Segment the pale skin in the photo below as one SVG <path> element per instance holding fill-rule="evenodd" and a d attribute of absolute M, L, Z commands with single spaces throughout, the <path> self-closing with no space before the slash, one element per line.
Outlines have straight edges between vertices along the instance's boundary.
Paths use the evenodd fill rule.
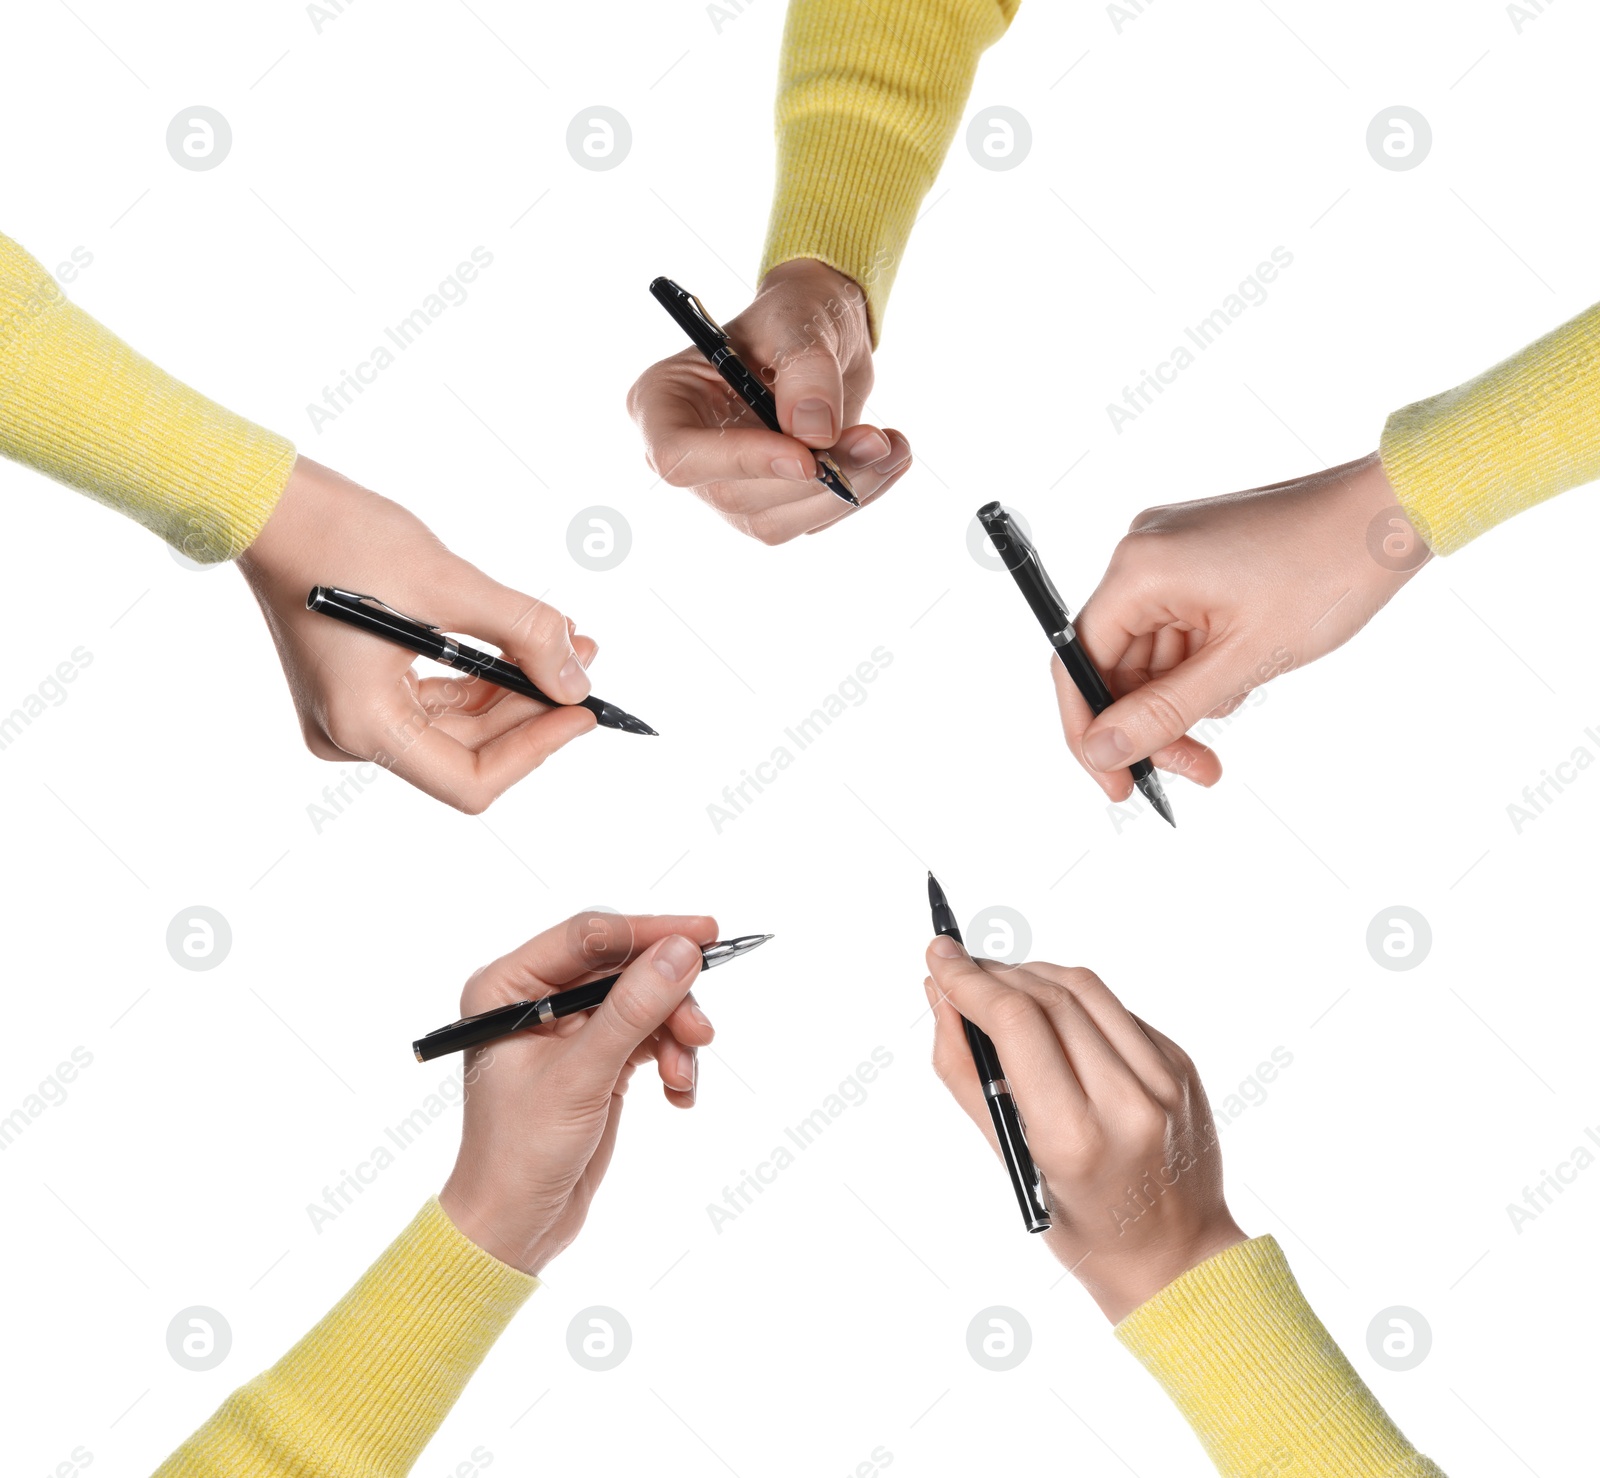
<path fill-rule="evenodd" d="M 1012 966 L 973 960 L 955 940 L 939 936 L 928 949 L 925 987 L 935 1020 L 934 1066 L 943 1082 L 998 1153 L 986 1101 L 961 1024 L 963 1014 L 992 1037 L 1026 1127 L 1029 1147 L 1045 1181 L 1053 1227 L 1042 1239 L 1115 1324 L 1186 1272 L 1246 1238 L 1225 1203 L 1218 1135 L 1195 1065 L 1177 1044 L 1131 1014 L 1092 971 L 1038 962 Z M 993 1193 L 1006 1194 L 998 1179 Z"/>
<path fill-rule="evenodd" d="M 647 462 L 663 481 L 694 492 L 739 530 L 771 546 L 828 527 L 855 511 L 815 481 L 817 450 L 829 450 L 850 479 L 862 506 L 885 494 L 911 465 L 911 447 L 902 433 L 858 421 L 873 384 L 872 343 L 865 298 L 856 283 L 817 260 L 800 259 L 772 268 L 748 308 L 724 324 L 741 359 L 772 388 L 783 434 L 768 430 L 736 397 L 700 352 L 690 347 L 650 367 L 629 390 L 628 407 L 644 439 Z"/>
<path fill-rule="evenodd" d="M 1126 768 L 1142 757 L 1207 787 L 1221 778 L 1221 759 L 1187 732 L 1203 718 L 1231 714 L 1256 686 L 1328 654 L 1348 641 L 1432 558 L 1426 544 L 1401 509 L 1376 452 L 1349 464 L 1263 488 L 1145 510 L 1117 546 L 1105 574 L 1074 624 L 1118 701 L 1094 719 L 1058 661 L 1051 664 L 1067 745 L 1113 801 L 1125 800 L 1134 789 Z"/>
<path fill-rule="evenodd" d="M 622 977 L 598 1009 L 503 1038 L 467 1053 L 463 1069 L 466 1092 L 462 1141 L 455 1167 L 440 1195 L 441 1206 L 462 1234 L 504 1263 L 535 1275 L 580 1232 L 615 1148 L 624 1098 L 636 1067 L 654 1060 L 668 1102 L 691 1109 L 697 1094 L 697 1049 L 710 1044 L 715 1030 L 690 993 L 700 969 L 700 946 L 716 940 L 717 924 L 710 916 L 590 915 L 553 927 L 472 976 L 461 995 L 462 1016 L 553 993 L 623 969 Z"/>
<path fill-rule="evenodd" d="M 449 549 L 409 511 L 302 456 L 265 527 L 237 562 L 272 632 L 308 748 L 323 760 L 374 760 L 429 795 L 470 814 L 480 813 L 500 794 L 597 723 L 588 709 L 548 708 L 482 681 L 456 676 L 417 678 L 410 652 L 306 609 L 306 596 L 315 584 L 375 595 L 406 615 L 496 645 L 546 693 L 563 704 L 577 703 L 591 691 L 586 671 L 598 648 L 561 613 L 546 603 L 495 581 Z"/>

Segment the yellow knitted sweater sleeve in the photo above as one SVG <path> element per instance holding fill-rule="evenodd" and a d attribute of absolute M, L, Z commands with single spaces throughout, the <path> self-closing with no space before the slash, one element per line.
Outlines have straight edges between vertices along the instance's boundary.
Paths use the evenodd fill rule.
<path fill-rule="evenodd" d="M 1600 305 L 1595 306 L 1464 385 L 1396 411 L 1387 421 L 1380 448 L 1384 468 L 1406 512 L 1435 553 L 1450 554 L 1495 525 L 1540 502 L 1600 476 Z"/>
<path fill-rule="evenodd" d="M 1388 1417 L 1305 1300 L 1276 1241 L 1270 1235 L 1235 1245 L 1189 1271 L 1121 1321 L 1115 1333 L 1161 1384 L 1195 1432 L 1222 1478 L 1255 1478 L 1269 1473 L 1314 1474 L 1319 1478 L 1445 1478 L 1437 1466 L 1417 1452 Z"/>
<path fill-rule="evenodd" d="M 198 562 L 211 563 L 234 557 L 248 547 L 267 520 L 292 470 L 296 452 L 288 441 L 229 412 L 168 375 L 68 301 L 56 279 L 17 243 L 0 234 L 0 451 L 125 513 Z"/>
<path fill-rule="evenodd" d="M 461 1234 L 434 1198 L 318 1325 L 269 1370 L 237 1390 L 157 1471 L 156 1478 L 404 1478 L 501 1332 L 540 1283 L 492 1257 Z"/>
<path fill-rule="evenodd" d="M 777 183 L 761 272 L 795 258 L 818 258 L 858 283 L 867 297 L 874 338 L 921 201 L 937 175 L 966 102 L 981 54 L 1010 25 L 1018 0 L 790 0 L 782 49 L 777 107 Z"/>

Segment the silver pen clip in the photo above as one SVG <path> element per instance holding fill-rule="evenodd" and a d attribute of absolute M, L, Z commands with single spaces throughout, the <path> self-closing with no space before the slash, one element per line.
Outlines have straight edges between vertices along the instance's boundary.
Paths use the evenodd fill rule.
<path fill-rule="evenodd" d="M 387 613 L 399 619 L 431 632 L 439 632 L 442 628 L 436 625 L 419 620 L 399 611 L 377 597 L 331 587 L 331 593 L 353 602 L 370 606 Z"/>
<path fill-rule="evenodd" d="M 692 310 L 712 334 L 725 344 L 729 341 L 729 335 L 709 313 L 696 295 L 682 289 L 684 298 Z"/>

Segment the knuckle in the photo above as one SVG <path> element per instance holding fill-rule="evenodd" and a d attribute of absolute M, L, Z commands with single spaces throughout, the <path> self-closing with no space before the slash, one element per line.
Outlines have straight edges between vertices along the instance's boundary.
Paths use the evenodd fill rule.
<path fill-rule="evenodd" d="M 1065 972 L 1067 989 L 1077 996 L 1085 998 L 1092 997 L 1099 999 L 1109 998 L 1115 999 L 1110 990 L 1094 972 L 1084 967 L 1067 967 Z"/>
<path fill-rule="evenodd" d="M 655 1014 L 651 1000 L 636 984 L 623 981 L 610 993 L 609 1001 L 613 1007 L 612 1014 L 622 1029 L 630 1036 L 641 1038 L 655 1027 Z"/>
<path fill-rule="evenodd" d="M 1165 1148 L 1169 1121 L 1166 1109 L 1158 1103 L 1141 1095 L 1125 1106 L 1119 1115 L 1119 1119 L 1129 1140 L 1142 1153 L 1156 1152 Z"/>
<path fill-rule="evenodd" d="M 746 522 L 746 531 L 760 542 L 769 547 L 775 547 L 790 541 L 794 536 L 794 531 L 785 527 L 781 521 L 764 513 L 751 516 Z"/>
<path fill-rule="evenodd" d="M 563 614 L 545 602 L 534 601 L 519 624 L 524 639 L 539 646 L 566 645 L 568 638 L 566 620 Z"/>
<path fill-rule="evenodd" d="M 1133 535 L 1159 525 L 1167 515 L 1171 505 L 1153 505 L 1140 511 L 1129 524 L 1129 536 Z M 1127 545 L 1132 541 L 1125 536 L 1118 548 Z"/>
<path fill-rule="evenodd" d="M 325 727 L 326 741 L 337 753 L 322 757 L 332 759 L 363 752 L 362 728 L 358 718 L 345 711 L 336 711 L 329 714 Z M 313 751 L 317 753 L 317 746 L 312 744 Z"/>
<path fill-rule="evenodd" d="M 478 782 L 470 782 L 457 792 L 453 802 L 456 809 L 469 816 L 479 816 L 488 810 L 496 797 L 495 793 Z"/>
<path fill-rule="evenodd" d="M 996 998 L 990 1012 L 992 1022 L 999 1032 L 1004 1034 L 1022 1031 L 1035 1020 L 1036 1010 L 1034 1002 L 1026 993 L 1015 989 L 1006 991 Z"/>
<path fill-rule="evenodd" d="M 660 480 L 669 486 L 681 488 L 695 485 L 695 475 L 690 465 L 689 453 L 686 449 L 671 444 L 658 448 L 652 448 L 647 451 L 647 461 Z"/>
<path fill-rule="evenodd" d="M 1139 699 L 1151 727 L 1166 735 L 1178 736 L 1186 732 L 1189 724 L 1181 702 L 1168 684 L 1157 678 L 1138 690 Z"/>
<path fill-rule="evenodd" d="M 630 417 L 637 422 L 642 421 L 646 411 L 645 402 L 657 372 L 657 366 L 650 366 L 631 385 L 626 396 L 626 409 Z"/>

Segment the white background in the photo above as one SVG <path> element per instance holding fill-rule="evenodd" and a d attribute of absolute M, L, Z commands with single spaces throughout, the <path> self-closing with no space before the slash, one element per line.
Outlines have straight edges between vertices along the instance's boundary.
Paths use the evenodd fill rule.
<path fill-rule="evenodd" d="M 900 1471 L 949 1475 L 994 1465 L 1094 1475 L 1209 1471 L 1189 1432 L 1063 1271 L 1022 1233 L 1002 1172 L 926 1068 L 924 866 L 938 870 L 962 918 L 1003 903 L 1030 920 L 1037 957 L 1095 966 L 1132 1007 L 1190 1047 L 1218 1101 L 1279 1046 L 1294 1063 L 1224 1135 L 1231 1203 L 1247 1231 L 1276 1234 L 1329 1328 L 1410 1436 L 1453 1475 L 1572 1470 L 1586 1440 L 1599 1168 L 1517 1235 L 1504 1209 L 1600 1120 L 1591 1080 L 1590 844 L 1600 812 L 1593 770 L 1518 836 L 1505 808 L 1600 723 L 1587 599 L 1596 510 L 1583 492 L 1531 513 L 1425 573 L 1346 651 L 1272 686 L 1217 739 L 1229 773 L 1212 793 L 1170 782 L 1181 827 L 1116 822 L 1061 746 L 1041 638 L 1009 583 L 967 554 L 971 511 L 998 495 L 1027 515 L 1063 591 L 1081 602 L 1139 508 L 1285 478 L 1369 451 L 1393 407 L 1456 383 L 1580 310 L 1593 298 L 1592 69 L 1600 23 L 1573 5 L 1516 26 L 1500 3 L 1152 5 L 1119 30 L 1100 5 L 1031 2 L 982 66 L 972 104 L 1023 112 L 1034 147 L 1013 171 L 980 169 L 958 136 L 896 286 L 872 412 L 908 434 L 922 461 L 885 503 L 818 538 L 766 550 L 647 473 L 622 398 L 641 368 L 682 344 L 644 287 L 669 271 L 728 316 L 748 298 L 766 219 L 780 0 L 715 25 L 698 2 L 528 9 L 502 0 L 357 4 L 318 31 L 296 3 L 14 6 L 5 43 L 6 230 L 48 263 L 90 251 L 72 296 L 164 366 L 418 512 L 458 551 L 572 614 L 602 643 L 596 688 L 656 724 L 661 740 L 593 734 L 474 821 L 383 777 L 318 835 L 306 809 L 339 773 L 303 752 L 270 644 L 235 572 L 192 573 L 141 529 L 8 463 L 0 711 L 22 702 L 80 644 L 94 661 L 0 759 L 6 824 L 8 995 L 0 1115 L 82 1046 L 94 1064 L 4 1152 L 8 1469 L 42 1474 L 82 1444 L 108 1472 L 141 1474 L 318 1318 L 442 1182 L 455 1148 L 451 1113 L 318 1235 L 305 1209 L 455 1067 L 414 1063 L 411 1037 L 451 1018 L 470 969 L 582 906 L 716 912 L 726 933 L 775 930 L 777 941 L 701 989 L 721 1031 L 692 1116 L 670 1112 L 643 1080 L 591 1224 L 494 1351 L 416 1470 L 443 1475 L 481 1446 L 512 1472 L 849 1474 L 882 1446 Z M 479 245 L 495 256 L 469 297 L 321 435 L 304 409 Z M 1104 409 L 1279 245 L 1295 264 L 1158 403 L 1118 436 Z M 719 836 L 705 808 L 880 645 L 894 657 L 867 697 Z M 894 1065 L 749 1211 L 717 1235 L 705 1209 L 879 1045 Z M 635 1347 L 615 1372 L 583 1371 L 566 1354 L 567 1321 L 592 1304 L 624 1312 Z M 964 1345 L 972 1314 L 998 1303 L 1025 1313 L 1034 1349 L 1012 1373 L 981 1370 Z M 196 103 L 221 110 L 235 137 L 222 167 L 187 173 L 165 151 L 168 120 Z M 1433 154 L 1413 172 L 1380 169 L 1364 145 L 1373 114 L 1402 103 L 1430 119 Z M 633 152 L 612 172 L 583 171 L 565 150 L 568 120 L 599 103 L 630 119 Z M 168 1320 L 197 1303 L 224 1313 L 235 1343 L 221 1367 L 197 1375 L 167 1355 Z M 164 946 L 169 920 L 200 903 L 231 921 L 232 953 L 210 973 L 180 970 Z M 1369 920 L 1396 903 L 1422 911 L 1435 942 L 1415 971 L 1380 970 L 1364 945 Z M 1393 1374 L 1366 1353 L 1368 1321 L 1392 1304 L 1421 1311 L 1435 1343 L 1418 1369 Z M 568 521 L 598 503 L 632 524 L 630 558 L 600 575 L 568 556 Z"/>

